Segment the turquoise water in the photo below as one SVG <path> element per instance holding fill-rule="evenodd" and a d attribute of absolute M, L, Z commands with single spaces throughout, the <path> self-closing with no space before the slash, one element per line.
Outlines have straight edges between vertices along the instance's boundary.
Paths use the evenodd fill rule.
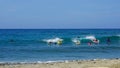
<path fill-rule="evenodd" d="M 120 58 L 120 29 L 1 29 L 0 32 L 0 62 L 28 62 L 45 61 L 50 61 L 67 60 L 72 60 L 89 59 L 96 59 L 105 58 L 103 59 L 112 58 Z M 63 41 L 62 45 L 53 44 L 49 45 L 44 40 L 54 39 L 55 38 L 59 38 L 63 39 Z M 90 45 L 88 45 L 88 42 L 92 42 L 90 41 L 92 40 L 85 38 L 88 37 L 91 36 L 99 40 L 100 41 L 99 44 L 95 44 L 93 43 Z M 80 37 L 80 40 L 81 44 L 79 45 L 74 44 L 71 40 L 77 37 Z M 110 39 L 110 43 L 108 45 L 107 41 L 108 37 Z"/>

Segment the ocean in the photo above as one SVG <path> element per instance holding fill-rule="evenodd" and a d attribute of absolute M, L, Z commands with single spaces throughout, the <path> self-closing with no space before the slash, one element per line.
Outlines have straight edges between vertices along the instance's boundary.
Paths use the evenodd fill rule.
<path fill-rule="evenodd" d="M 0 62 L 40 62 L 57 61 L 74 60 L 78 60 L 95 59 L 107 59 L 116 58 L 120 58 L 120 29 L 0 29 Z M 56 43 L 52 43 L 52 41 L 55 41 L 56 37 L 58 39 L 62 39 L 62 41 L 61 45 L 59 45 Z M 80 44 L 81 45 L 76 45 L 73 40 L 77 38 L 79 38 Z M 99 43 L 96 44 L 90 40 L 94 39 L 94 38 L 99 40 Z M 52 40 L 51 42 L 48 41 Z"/>

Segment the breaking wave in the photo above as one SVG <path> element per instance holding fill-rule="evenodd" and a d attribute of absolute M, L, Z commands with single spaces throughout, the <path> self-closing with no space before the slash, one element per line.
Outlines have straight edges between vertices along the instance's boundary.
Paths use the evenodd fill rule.
<path fill-rule="evenodd" d="M 76 41 L 76 39 L 81 41 L 81 43 L 86 43 L 94 39 L 96 39 L 100 40 L 100 43 L 106 43 L 107 38 L 110 38 L 112 44 L 113 43 L 120 43 L 120 36 L 118 35 L 114 36 L 105 36 L 99 37 L 91 36 L 87 36 L 76 38 L 59 38 L 59 37 L 48 39 L 49 38 L 43 39 L 38 39 L 40 40 L 36 39 L 32 40 L 34 39 L 26 39 L 28 40 L 20 39 L 12 39 L 0 40 L 0 44 L 3 43 L 35 43 L 42 44 L 50 42 L 53 42 L 54 43 L 60 40 L 61 42 L 62 40 L 64 44 L 72 43 Z"/>

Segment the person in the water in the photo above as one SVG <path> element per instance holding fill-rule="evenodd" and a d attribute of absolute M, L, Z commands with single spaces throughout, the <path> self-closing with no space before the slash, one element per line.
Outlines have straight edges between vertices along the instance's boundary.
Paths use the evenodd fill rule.
<path fill-rule="evenodd" d="M 48 42 L 48 45 L 51 45 L 52 43 L 53 42 Z"/>
<path fill-rule="evenodd" d="M 80 45 L 81 44 L 80 39 L 80 37 L 78 35 L 74 41 L 74 42 L 76 45 Z"/>
<path fill-rule="evenodd" d="M 92 40 L 95 44 L 99 44 L 99 40 L 98 39 L 94 39 Z"/>
<path fill-rule="evenodd" d="M 88 42 L 88 45 L 91 46 L 92 44 L 92 42 Z"/>
<path fill-rule="evenodd" d="M 78 35 L 77 38 L 80 38 Z"/>
<path fill-rule="evenodd" d="M 12 39 L 10 39 L 9 42 L 16 42 Z"/>

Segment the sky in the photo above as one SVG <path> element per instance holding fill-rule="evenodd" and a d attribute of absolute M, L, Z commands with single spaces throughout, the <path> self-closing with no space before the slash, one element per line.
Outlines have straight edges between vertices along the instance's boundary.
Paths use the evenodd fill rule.
<path fill-rule="evenodd" d="M 120 0 L 0 0 L 0 29 L 50 29 L 68 29 L 73 28 L 71 29 L 89 28 L 120 28 Z"/>

